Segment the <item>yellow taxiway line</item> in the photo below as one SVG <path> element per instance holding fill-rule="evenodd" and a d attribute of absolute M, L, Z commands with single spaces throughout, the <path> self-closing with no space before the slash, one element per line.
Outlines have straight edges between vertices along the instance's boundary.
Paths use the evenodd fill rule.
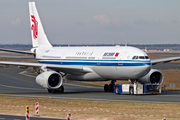
<path fill-rule="evenodd" d="M 11 86 L 0 84 L 0 86 L 5 87 L 14 88 L 19 89 L 23 89 L 34 90 L 38 90 L 45 91 L 42 89 L 30 88 L 19 87 Z"/>
<path fill-rule="evenodd" d="M 36 78 L 36 76 L 25 74 L 26 71 L 23 71 L 18 74 L 30 77 Z"/>

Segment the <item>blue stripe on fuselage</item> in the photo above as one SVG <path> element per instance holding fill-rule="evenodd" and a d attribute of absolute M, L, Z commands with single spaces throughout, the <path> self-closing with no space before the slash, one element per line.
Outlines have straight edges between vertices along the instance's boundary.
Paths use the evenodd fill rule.
<path fill-rule="evenodd" d="M 149 60 L 144 61 L 140 60 L 122 60 L 124 61 L 116 60 L 96 60 L 80 59 L 37 59 L 39 63 L 48 64 L 66 65 L 75 65 L 90 66 L 142 66 L 151 65 L 151 61 Z"/>

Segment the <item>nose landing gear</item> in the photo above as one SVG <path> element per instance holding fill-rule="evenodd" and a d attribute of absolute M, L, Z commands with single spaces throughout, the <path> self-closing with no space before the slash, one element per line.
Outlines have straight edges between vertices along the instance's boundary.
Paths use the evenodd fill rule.
<path fill-rule="evenodd" d="M 114 92 L 114 87 L 116 80 L 111 80 L 111 83 L 109 85 L 107 84 L 104 85 L 104 91 L 107 92 Z"/>

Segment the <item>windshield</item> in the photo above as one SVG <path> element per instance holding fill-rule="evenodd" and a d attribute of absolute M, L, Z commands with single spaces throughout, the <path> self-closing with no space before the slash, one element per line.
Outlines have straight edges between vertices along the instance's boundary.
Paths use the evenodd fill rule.
<path fill-rule="evenodd" d="M 132 59 L 149 59 L 149 57 L 147 56 L 133 56 Z"/>
<path fill-rule="evenodd" d="M 152 91 L 153 91 L 158 89 L 158 86 L 156 85 L 146 85 L 147 89 L 147 90 Z"/>

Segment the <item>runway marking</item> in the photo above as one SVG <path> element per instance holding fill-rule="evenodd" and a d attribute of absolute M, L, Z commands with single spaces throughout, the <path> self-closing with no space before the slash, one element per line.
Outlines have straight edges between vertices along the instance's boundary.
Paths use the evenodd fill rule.
<path fill-rule="evenodd" d="M 88 98 L 76 98 L 72 97 L 74 98 L 68 97 L 55 97 L 51 96 L 51 99 L 65 99 L 70 100 L 68 99 L 73 100 L 71 99 L 76 100 L 81 100 L 96 101 L 104 101 L 119 102 L 128 102 L 143 103 L 151 103 L 166 104 L 180 104 L 180 102 L 169 102 L 155 101 L 142 101 L 128 100 L 121 100 L 107 99 L 96 99 L 92 98 L 94 99 Z M 49 98 L 49 96 L 41 96 L 27 95 L 21 95 L 7 94 L 0 94 L 0 96 L 9 96 L 20 97 L 24 97 L 31 98 L 29 97 L 40 98 Z"/>
<path fill-rule="evenodd" d="M 96 88 L 101 89 L 103 88 L 92 86 L 88 86 L 78 85 L 67 83 L 62 83 L 64 84 L 72 86 L 75 86 L 89 88 Z M 23 71 L 18 74 L 30 77 L 36 78 L 36 76 L 26 74 L 26 71 Z"/>
<path fill-rule="evenodd" d="M 45 91 L 42 89 L 30 88 L 19 87 L 11 86 L 0 84 L 0 86 L 6 87 L 19 89 L 23 89 L 36 90 Z"/>
<path fill-rule="evenodd" d="M 26 71 L 23 71 L 19 73 L 19 74 L 30 77 L 36 78 L 36 76 L 25 74 Z"/>

